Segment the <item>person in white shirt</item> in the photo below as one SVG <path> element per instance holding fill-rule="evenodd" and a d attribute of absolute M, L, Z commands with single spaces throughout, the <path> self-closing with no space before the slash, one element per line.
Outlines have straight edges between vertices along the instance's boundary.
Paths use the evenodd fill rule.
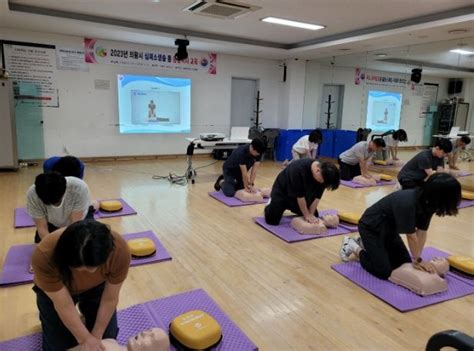
<path fill-rule="evenodd" d="M 340 179 L 350 181 L 355 177 L 361 175 L 367 178 L 371 178 L 371 176 L 368 172 L 368 160 L 372 158 L 376 151 L 380 151 L 385 147 L 385 143 L 382 138 L 378 138 L 371 141 L 361 141 L 339 155 L 340 175 Z"/>
<path fill-rule="evenodd" d="M 466 148 L 466 146 L 470 144 L 471 140 L 468 136 L 462 136 L 462 137 L 452 140 L 452 144 L 453 148 L 451 153 L 448 154 L 448 161 L 449 167 L 450 169 L 459 170 L 459 169 L 456 165 L 457 160 L 459 156 L 459 153 Z"/>
<path fill-rule="evenodd" d="M 389 159 L 390 157 L 394 160 L 399 160 L 397 156 L 398 152 L 398 146 L 399 142 L 405 142 L 408 140 L 406 131 L 402 129 L 400 129 L 391 134 L 387 135 L 383 137 L 383 139 L 385 143 L 388 150 L 388 155 Z"/>
<path fill-rule="evenodd" d="M 27 212 L 34 220 L 36 227 L 35 243 L 39 243 L 45 236 L 60 228 L 65 227 L 73 223 L 87 218 L 92 219 L 95 211 L 90 198 L 89 189 L 86 183 L 80 179 L 75 177 L 65 177 L 58 173 L 54 172 L 38 174 L 35 180 L 35 184 L 31 186 L 27 192 Z"/>
<path fill-rule="evenodd" d="M 307 158 L 312 159 L 316 159 L 318 148 L 320 143 L 322 143 L 323 139 L 322 133 L 320 129 L 313 130 L 309 135 L 302 136 L 292 147 L 292 159 L 289 163 L 287 159 L 283 164 L 284 166 L 288 165 L 291 161 L 299 159 Z"/>

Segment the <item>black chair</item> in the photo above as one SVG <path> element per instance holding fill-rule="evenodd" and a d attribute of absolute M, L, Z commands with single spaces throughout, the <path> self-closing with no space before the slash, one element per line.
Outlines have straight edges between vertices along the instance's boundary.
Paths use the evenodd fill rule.
<path fill-rule="evenodd" d="M 359 128 L 356 133 L 356 142 L 365 141 L 367 141 L 367 139 L 369 135 L 372 131 L 370 128 Z"/>
<path fill-rule="evenodd" d="M 269 158 L 267 159 L 275 160 L 275 142 L 277 137 L 278 137 L 280 130 L 277 128 L 268 128 L 263 131 L 262 136 L 267 148 L 264 157 L 264 159 Z"/>
<path fill-rule="evenodd" d="M 445 347 L 451 347 L 457 350 L 462 351 L 470 351 L 474 350 L 474 338 L 470 336 L 459 331 L 453 330 L 447 330 L 435 334 L 430 338 L 426 346 L 425 351 L 438 351 Z"/>

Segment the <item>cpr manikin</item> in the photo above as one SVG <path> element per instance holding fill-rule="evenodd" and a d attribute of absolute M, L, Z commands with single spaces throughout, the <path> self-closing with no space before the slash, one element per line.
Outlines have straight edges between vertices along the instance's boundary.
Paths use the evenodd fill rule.
<path fill-rule="evenodd" d="M 263 188 L 258 190 L 254 193 L 249 192 L 243 189 L 236 191 L 235 196 L 234 194 L 235 197 L 243 202 L 263 202 L 264 198 L 268 198 L 269 197 L 271 192 L 271 188 Z"/>
<path fill-rule="evenodd" d="M 319 235 L 325 233 L 327 230 L 327 228 L 335 228 L 339 223 L 339 219 L 337 215 L 324 215 L 322 219 L 315 223 L 310 223 L 305 220 L 303 216 L 293 218 L 290 224 L 292 228 L 296 230 L 299 234 Z"/>
<path fill-rule="evenodd" d="M 354 177 L 352 181 L 355 183 L 368 186 L 375 186 L 377 183 L 377 181 L 380 181 L 380 176 L 376 174 L 372 174 L 371 176 L 373 176 L 371 178 L 367 178 L 361 175 L 359 176 Z"/>
<path fill-rule="evenodd" d="M 101 341 L 104 346 L 106 351 L 168 351 L 170 347 L 170 344 L 168 336 L 165 331 L 159 328 L 153 328 L 141 332 L 137 335 L 128 339 L 127 347 L 119 345 L 116 340 L 112 339 L 105 339 Z M 80 345 L 75 347 L 68 350 L 70 351 L 80 351 L 81 349 Z"/>
<path fill-rule="evenodd" d="M 443 278 L 449 269 L 449 265 L 446 259 L 442 258 L 433 258 L 430 262 L 436 271 L 436 274 L 429 273 L 415 268 L 412 263 L 405 263 L 391 273 L 389 280 L 396 284 L 404 287 L 419 295 L 423 296 L 430 295 L 446 291 L 448 288 L 447 281 Z"/>

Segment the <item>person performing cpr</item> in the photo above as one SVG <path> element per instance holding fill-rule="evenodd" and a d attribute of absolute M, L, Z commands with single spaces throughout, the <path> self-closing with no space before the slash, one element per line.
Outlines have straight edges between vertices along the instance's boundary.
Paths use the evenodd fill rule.
<path fill-rule="evenodd" d="M 268 224 L 273 225 L 278 225 L 283 215 L 284 211 L 288 209 L 294 213 L 304 217 L 306 221 L 313 224 L 319 221 L 317 208 L 325 189 L 334 190 L 338 188 L 340 181 L 339 171 L 336 165 L 329 162 L 320 162 L 310 159 L 302 159 L 291 162 L 277 177 L 272 188 L 270 199 L 265 209 L 265 219 Z"/>
<path fill-rule="evenodd" d="M 343 261 L 348 261 L 351 255 L 355 255 L 360 261 L 361 266 L 368 272 L 381 279 L 388 279 L 393 271 L 405 263 L 413 263 L 414 267 L 435 274 L 435 270 L 430 262 L 424 262 L 421 256 L 427 239 L 427 233 L 433 213 L 439 216 L 455 216 L 458 212 L 458 208 L 461 198 L 461 185 L 454 177 L 446 173 L 437 173 L 430 176 L 426 182 L 418 188 L 396 191 L 386 196 L 370 207 L 363 214 L 358 225 L 360 238 L 355 238 L 344 237 L 340 251 L 340 256 Z M 406 234 L 409 252 L 402 240 L 400 234 Z"/>
<path fill-rule="evenodd" d="M 116 310 L 122 285 L 127 276 L 131 258 L 130 252 L 126 242 L 120 235 L 111 231 L 108 226 L 94 220 L 83 220 L 74 223 L 65 228 L 61 228 L 45 237 L 36 247 L 32 257 L 32 264 L 34 272 L 34 290 L 43 332 L 43 351 L 66 350 L 80 344 L 80 350 L 95 351 L 105 350 L 101 340 L 107 338 L 116 339 L 118 332 Z M 85 320 L 84 325 L 76 307 L 76 303 Z"/>

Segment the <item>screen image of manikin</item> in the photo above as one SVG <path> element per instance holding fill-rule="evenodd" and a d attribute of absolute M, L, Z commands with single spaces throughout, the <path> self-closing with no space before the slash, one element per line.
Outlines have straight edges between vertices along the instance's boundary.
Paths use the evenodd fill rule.
<path fill-rule="evenodd" d="M 368 91 L 367 104 L 367 113 L 366 128 L 370 128 L 374 131 L 386 131 L 391 129 L 398 130 L 399 128 L 401 111 L 402 101 L 402 94 L 394 92 L 376 91 Z"/>
<path fill-rule="evenodd" d="M 173 78 L 150 76 L 122 75 L 118 75 L 117 81 L 118 91 L 119 121 L 120 133 L 189 133 L 191 121 L 191 79 L 185 78 Z"/>

